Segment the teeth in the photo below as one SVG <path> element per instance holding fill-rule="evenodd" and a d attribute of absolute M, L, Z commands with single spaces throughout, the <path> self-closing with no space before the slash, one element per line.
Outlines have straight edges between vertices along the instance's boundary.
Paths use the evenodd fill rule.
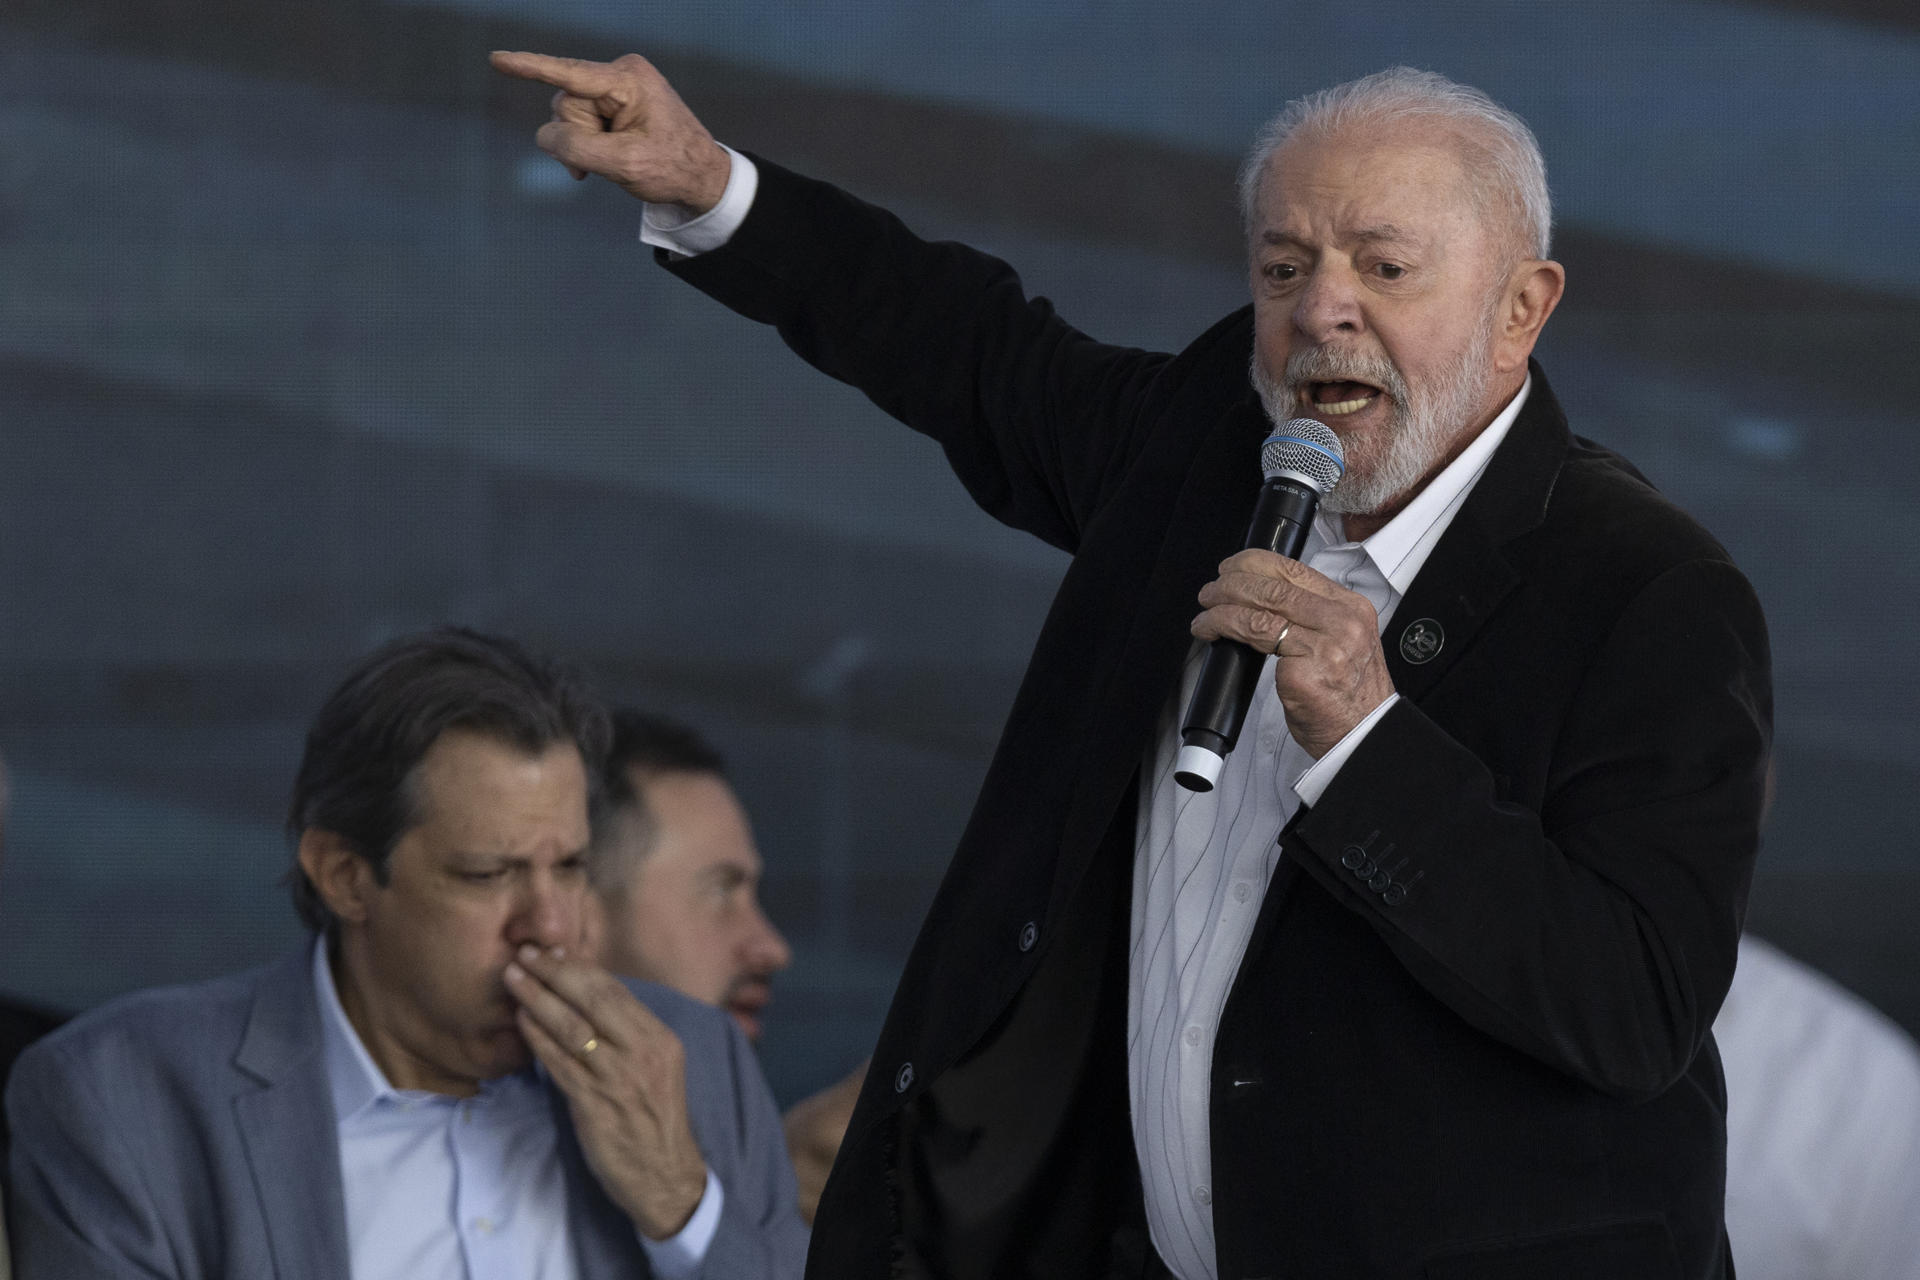
<path fill-rule="evenodd" d="M 1315 409 L 1322 413 L 1337 416 L 1342 416 L 1356 412 L 1370 404 L 1374 397 L 1368 396 L 1337 402 L 1315 404 Z"/>

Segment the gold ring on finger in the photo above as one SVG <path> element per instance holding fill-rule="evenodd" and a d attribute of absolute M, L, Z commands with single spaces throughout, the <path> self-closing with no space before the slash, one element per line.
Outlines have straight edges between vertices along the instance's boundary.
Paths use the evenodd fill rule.
<path fill-rule="evenodd" d="M 580 1048 L 580 1056 L 584 1058 L 596 1050 L 599 1046 L 599 1042 L 597 1038 L 593 1037 L 589 1037 Z"/>
<path fill-rule="evenodd" d="M 1279 652 L 1280 646 L 1287 638 L 1291 629 L 1291 624 L 1290 620 L 1284 624 L 1272 645 L 1271 652 L 1276 657 L 1281 656 Z"/>

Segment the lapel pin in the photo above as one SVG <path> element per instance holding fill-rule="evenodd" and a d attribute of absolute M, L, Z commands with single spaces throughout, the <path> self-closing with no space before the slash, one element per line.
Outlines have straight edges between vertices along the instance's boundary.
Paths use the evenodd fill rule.
<path fill-rule="evenodd" d="M 1410 623 L 1400 638 L 1399 650 L 1402 657 L 1409 663 L 1415 665 L 1425 664 L 1438 655 L 1444 644 L 1444 633 L 1439 623 L 1431 618 L 1422 618 Z"/>

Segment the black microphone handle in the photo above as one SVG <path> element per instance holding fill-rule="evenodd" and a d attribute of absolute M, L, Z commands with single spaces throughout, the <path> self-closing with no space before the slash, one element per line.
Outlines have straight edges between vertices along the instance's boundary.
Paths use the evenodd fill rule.
<path fill-rule="evenodd" d="M 1212 643 L 1182 726 L 1182 744 L 1203 747 L 1224 758 L 1236 745 L 1268 654 L 1223 636 Z M 1288 477 L 1279 477 L 1263 484 L 1249 530 L 1247 547 L 1266 549 L 1296 560 L 1304 548 L 1321 495 L 1311 487 Z"/>

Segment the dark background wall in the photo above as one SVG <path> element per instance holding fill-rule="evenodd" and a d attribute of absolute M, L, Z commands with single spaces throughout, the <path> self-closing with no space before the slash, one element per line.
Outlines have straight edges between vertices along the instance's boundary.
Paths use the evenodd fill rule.
<path fill-rule="evenodd" d="M 1482 85 L 1533 121 L 1548 154 L 1571 289 L 1541 351 L 1578 430 L 1623 450 L 1729 543 L 1766 600 L 1777 650 L 1779 798 L 1749 920 L 1920 1030 L 1914 798 L 1920 787 L 1915 670 L 1920 299 L 1920 22 L 1888 3 L 1308 3 L 986 0 L 934 7 L 857 0 L 652 7 L 590 0 L 297 4 L 287 0 L 11 0 L 0 12 L 0 747 L 15 770 L 15 814 L 0 897 L 0 987 L 78 1008 L 134 986 L 200 977 L 270 957 L 298 935 L 277 883 L 288 856 L 276 826 L 305 721 L 348 660 L 385 637 L 447 619 L 507 630 L 586 662 L 609 693 L 692 717 L 729 751 L 769 863 L 768 906 L 797 946 L 764 1042 L 775 1090 L 794 1098 L 861 1057 L 980 776 L 1062 561 L 972 512 L 929 446 L 656 270 L 634 239 L 638 206 L 599 184 L 576 186 L 530 145 L 545 95 L 489 74 L 488 48 L 653 56 L 720 136 L 889 202 L 926 233 L 968 239 L 1008 256 L 1081 327 L 1118 342 L 1176 345 L 1243 298 L 1230 175 L 1257 123 L 1293 94 L 1403 61 Z"/>

